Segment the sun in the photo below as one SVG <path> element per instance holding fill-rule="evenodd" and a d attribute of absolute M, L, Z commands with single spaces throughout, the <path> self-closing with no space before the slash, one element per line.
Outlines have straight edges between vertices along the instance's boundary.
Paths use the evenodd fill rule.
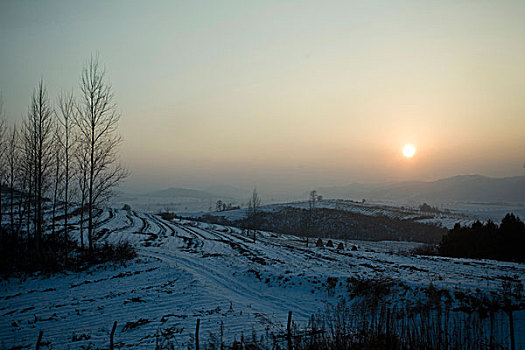
<path fill-rule="evenodd" d="M 403 148 L 403 156 L 407 158 L 411 158 L 415 155 L 416 151 L 416 149 L 414 145 L 410 144 L 405 144 L 405 146 Z"/>

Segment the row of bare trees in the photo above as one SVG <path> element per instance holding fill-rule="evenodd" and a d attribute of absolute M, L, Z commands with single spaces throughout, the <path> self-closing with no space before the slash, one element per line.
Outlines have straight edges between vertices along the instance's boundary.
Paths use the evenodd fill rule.
<path fill-rule="evenodd" d="M 80 231 L 81 245 L 84 249 L 84 221 L 87 220 L 87 246 L 92 252 L 95 208 L 110 197 L 114 188 L 129 174 L 119 161 L 118 150 L 122 140 L 117 131 L 119 116 L 111 86 L 97 57 L 91 57 L 82 70 L 78 95 L 73 91 L 61 93 L 53 106 L 43 79 L 34 90 L 27 115 L 22 122 L 7 125 L 0 100 L 0 183 L 2 187 L 0 194 L 0 222 L 16 239 L 24 230 L 38 251 L 44 231 L 48 230 L 55 234 L 60 230 L 67 239 L 69 232 L 68 218 L 71 214 L 72 200 L 80 205 Z M 51 220 L 44 218 L 45 203 L 51 203 Z M 63 226 L 57 227 L 59 217 L 63 219 Z M 2 193 L 9 195 L 7 201 L 2 198 Z M 8 217 L 9 223 L 2 222 L 2 217 Z M 59 207 L 64 211 L 59 216 Z"/>

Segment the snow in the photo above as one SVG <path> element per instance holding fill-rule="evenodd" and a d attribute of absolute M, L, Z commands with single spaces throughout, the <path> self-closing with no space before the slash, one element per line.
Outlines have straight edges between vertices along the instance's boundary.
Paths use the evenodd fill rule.
<path fill-rule="evenodd" d="M 491 205 L 456 203 L 450 203 L 444 206 L 440 212 L 425 212 L 421 211 L 416 207 L 404 206 L 381 203 L 365 203 L 348 200 L 332 199 L 327 199 L 316 202 L 316 208 L 335 209 L 368 216 L 384 216 L 397 219 L 437 225 L 450 229 L 457 223 L 464 225 L 470 225 L 478 220 L 482 222 L 489 220 L 499 223 L 506 213 L 512 212 L 525 219 L 525 207 L 516 204 L 512 206 L 495 204 Z M 204 215 L 210 215 L 219 217 L 223 217 L 231 221 L 241 220 L 246 217 L 246 209 L 240 209 L 218 212 L 213 212 L 183 213 L 182 216 L 189 218 L 198 218 Z M 265 205 L 260 208 L 262 211 L 269 212 L 278 211 L 288 207 L 304 209 L 308 209 L 310 204 L 306 201 L 301 202 L 294 202 Z"/>
<path fill-rule="evenodd" d="M 106 208 L 97 215 L 96 231 L 108 230 L 97 240 L 113 242 L 126 240 L 137 246 L 139 257 L 125 265 L 105 264 L 81 273 L 62 273 L 51 276 L 35 275 L 0 281 L 0 343 L 7 347 L 18 345 L 33 348 L 40 330 L 44 331 L 43 341 L 50 341 L 53 348 L 78 348 L 92 344 L 96 347 L 107 346 L 112 323 L 118 321 L 115 340 L 118 345 L 129 347 L 154 347 L 156 333 L 161 330 L 170 330 L 179 344 L 185 343 L 194 331 L 196 320 L 201 318 L 201 334 L 205 339 L 209 333 L 218 333 L 222 321 L 226 335 L 250 335 L 253 329 L 260 334 L 283 331 L 289 310 L 293 311 L 293 321 L 304 325 L 308 318 L 328 303 L 336 303 L 342 298 L 349 298 L 345 279 L 354 277 L 373 278 L 389 278 L 403 283 L 411 291 L 404 298 L 416 299 L 420 289 L 433 285 L 450 291 L 459 290 L 469 294 L 499 292 L 503 281 L 511 276 L 525 283 L 525 264 L 479 260 L 416 256 L 406 253 L 418 244 L 406 242 L 356 242 L 333 240 L 336 247 L 339 242 L 344 243 L 346 250 L 313 247 L 314 239 L 307 248 L 304 238 L 259 231 L 255 243 L 237 228 L 198 222 L 186 219 L 169 222 L 151 214 Z M 386 213 L 388 209 L 365 205 L 345 206 L 335 201 L 321 201 L 325 207 L 342 206 L 365 213 Z M 522 310 L 515 313 L 515 325 L 519 348 L 525 346 L 525 314 Z M 327 277 L 335 277 L 343 283 L 329 293 L 326 283 Z M 78 239 L 78 217 L 69 221 L 77 225 L 74 235 Z M 133 328 L 132 323 L 141 319 L 146 321 Z M 354 244 L 359 247 L 357 251 L 349 251 Z M 413 215 L 409 210 L 398 215 Z"/>

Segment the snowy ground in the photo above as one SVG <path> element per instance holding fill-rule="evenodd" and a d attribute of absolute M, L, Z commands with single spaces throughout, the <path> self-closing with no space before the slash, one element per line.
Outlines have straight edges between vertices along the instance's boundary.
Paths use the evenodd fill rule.
<path fill-rule="evenodd" d="M 521 217 L 525 217 L 525 209 L 521 206 L 516 205 L 512 207 L 498 206 L 482 206 L 471 204 L 450 204 L 440 212 L 423 212 L 416 207 L 379 203 L 364 203 L 348 200 L 325 199 L 316 203 L 316 208 L 335 209 L 368 216 L 384 216 L 404 220 L 408 220 L 421 223 L 434 224 L 450 229 L 457 223 L 464 225 L 469 225 L 478 220 L 483 222 L 490 219 L 498 224 L 507 212 L 512 212 Z M 180 215 L 190 218 L 197 218 L 205 214 L 224 217 L 230 220 L 239 220 L 246 217 L 246 209 L 244 209 L 216 212 L 205 213 L 201 212 L 197 213 L 185 213 Z M 309 209 L 309 203 L 305 201 L 301 202 L 295 202 L 265 205 L 260 209 L 268 212 L 281 210 L 286 207 Z"/>
<path fill-rule="evenodd" d="M 325 303 L 334 303 L 348 296 L 346 281 L 348 277 L 381 278 L 388 277 L 407 285 L 410 291 L 405 298 L 415 298 L 420 289 L 428 287 L 430 283 L 439 288 L 472 294 L 500 292 L 503 280 L 513 277 L 525 284 L 525 264 L 415 256 L 406 253 L 415 244 L 403 242 L 344 242 L 345 249 L 307 247 L 303 238 L 260 232 L 255 243 L 238 229 L 184 220 L 170 223 L 152 215 L 123 210 L 105 209 L 98 217 L 97 231 L 108 230 L 99 240 L 113 242 L 128 240 L 138 247 L 139 257 L 125 266 L 104 265 L 81 273 L 58 274 L 51 277 L 37 275 L 0 281 L 0 346 L 10 347 L 16 345 L 33 348 L 40 330 L 44 331 L 44 341 L 54 348 L 107 347 L 112 323 L 118 321 L 115 339 L 120 347 L 138 348 L 154 348 L 156 332 L 169 332 L 179 344 L 185 343 L 194 331 L 197 318 L 201 318 L 201 337 L 206 338 L 209 333 L 218 333 L 222 321 L 226 334 L 251 336 L 252 329 L 260 334 L 283 331 L 288 312 L 292 310 L 295 323 L 304 324 L 310 315 L 323 308 Z M 522 309 L 514 314 L 518 348 L 525 348 L 525 313 Z M 328 277 L 335 277 L 340 283 L 331 290 L 326 283 Z M 354 245 L 358 246 L 357 252 L 348 249 Z"/>

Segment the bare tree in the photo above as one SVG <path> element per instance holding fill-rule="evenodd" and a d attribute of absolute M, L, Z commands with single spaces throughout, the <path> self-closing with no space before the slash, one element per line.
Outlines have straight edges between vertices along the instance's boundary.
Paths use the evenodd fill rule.
<path fill-rule="evenodd" d="M 312 190 L 310 193 L 309 198 L 309 209 L 313 211 L 315 211 L 316 205 L 317 202 L 322 200 L 324 198 L 320 195 L 318 195 L 316 190 Z"/>
<path fill-rule="evenodd" d="M 68 234 L 69 199 L 70 195 L 69 186 L 71 177 L 70 166 L 70 157 L 72 153 L 73 146 L 72 131 L 72 120 L 75 120 L 77 109 L 72 91 L 71 93 L 64 93 L 59 96 L 59 101 L 58 101 L 60 113 L 59 122 L 62 128 L 63 137 L 60 139 L 63 151 L 64 171 L 64 235 L 67 240 Z"/>
<path fill-rule="evenodd" d="M 306 231 L 307 231 L 306 244 L 307 248 L 308 246 L 308 235 L 313 236 L 314 235 L 316 226 L 317 226 L 316 205 L 317 202 L 322 200 L 323 197 L 320 195 L 318 195 L 316 190 L 312 190 L 309 194 L 309 198 L 308 203 L 309 207 L 308 214 L 307 226 Z"/>
<path fill-rule="evenodd" d="M 2 204 L 2 186 L 5 176 L 7 172 L 5 158 L 6 153 L 7 133 L 7 127 L 6 122 L 4 118 L 3 101 L 1 94 L 0 97 L 0 229 L 2 226 L 2 215 L 3 211 Z"/>
<path fill-rule="evenodd" d="M 35 204 L 35 245 L 38 251 L 40 247 L 40 242 L 43 229 L 43 210 L 42 205 L 45 192 L 49 183 L 49 172 L 53 160 L 52 158 L 53 124 L 53 112 L 51 107 L 43 80 L 41 80 L 37 88 L 34 90 L 31 105 L 25 125 L 30 136 L 33 155 L 33 168 Z"/>
<path fill-rule="evenodd" d="M 62 143 L 62 136 L 61 131 L 58 124 L 56 125 L 54 135 L 53 137 L 54 139 L 52 150 L 54 164 L 53 162 L 54 175 L 53 173 L 54 182 L 53 193 L 52 218 L 52 233 L 54 236 L 56 229 L 56 215 L 59 197 L 62 189 L 63 173 L 62 164 L 63 150 L 61 145 Z"/>
<path fill-rule="evenodd" d="M 218 212 L 222 211 L 223 204 L 222 200 L 218 200 L 216 203 L 216 211 Z"/>
<path fill-rule="evenodd" d="M 83 144 L 79 141 L 79 135 L 76 135 L 77 140 L 75 141 L 74 154 L 74 176 L 77 180 L 78 192 L 78 196 L 80 203 L 80 238 L 81 248 L 84 249 L 84 217 L 86 204 L 88 181 L 89 153 L 89 149 Z"/>
<path fill-rule="evenodd" d="M 88 172 L 87 177 L 88 231 L 89 248 L 91 252 L 93 248 L 92 238 L 93 234 L 93 213 L 95 205 L 108 198 L 112 193 L 112 189 L 128 175 L 128 171 L 119 164 L 117 151 L 122 139 L 117 133 L 118 122 L 120 115 L 114 102 L 111 85 L 106 81 L 104 69 L 100 66 L 98 57 L 92 57 L 83 70 L 80 83 L 81 97 L 75 121 L 81 136 L 80 141 L 83 148 L 87 149 L 89 157 L 87 167 Z"/>
<path fill-rule="evenodd" d="M 24 214 L 26 214 L 26 223 L 27 241 L 29 244 L 29 236 L 31 227 L 31 218 L 32 212 L 31 207 L 33 203 L 33 191 L 34 187 L 33 184 L 34 180 L 33 176 L 34 156 L 34 146 L 33 148 L 34 139 L 31 132 L 31 128 L 28 126 L 28 122 L 26 121 L 20 130 L 21 138 L 21 159 L 19 171 L 24 183 L 22 189 L 25 194 Z M 19 218 L 22 221 L 23 216 Z M 23 226 L 21 222 L 19 226 Z"/>
<path fill-rule="evenodd" d="M 10 218 L 11 232 L 14 237 L 15 234 L 14 211 L 14 200 L 15 188 L 17 180 L 17 167 L 19 162 L 18 137 L 18 132 L 16 124 L 13 124 L 9 138 L 9 143 L 6 148 L 6 159 L 8 170 L 8 183 L 10 195 Z M 21 197 L 19 200 L 21 201 Z"/>
<path fill-rule="evenodd" d="M 254 188 L 252 195 L 248 203 L 248 208 L 247 217 L 249 226 L 252 228 L 253 232 L 253 240 L 255 243 L 256 239 L 256 227 L 258 223 L 260 207 L 261 205 L 261 200 L 257 192 L 256 188 Z"/>
<path fill-rule="evenodd" d="M 18 143 L 17 148 L 18 158 L 15 165 L 15 177 L 17 178 L 20 194 L 18 205 L 18 225 L 15 236 L 19 238 L 22 229 L 24 216 L 27 214 L 26 229 L 28 235 L 27 240 L 29 243 L 29 224 L 32 189 L 31 181 L 32 177 L 31 167 L 33 163 L 32 158 L 31 145 L 27 141 L 30 137 L 26 135 L 27 130 L 24 128 L 18 128 Z"/>

